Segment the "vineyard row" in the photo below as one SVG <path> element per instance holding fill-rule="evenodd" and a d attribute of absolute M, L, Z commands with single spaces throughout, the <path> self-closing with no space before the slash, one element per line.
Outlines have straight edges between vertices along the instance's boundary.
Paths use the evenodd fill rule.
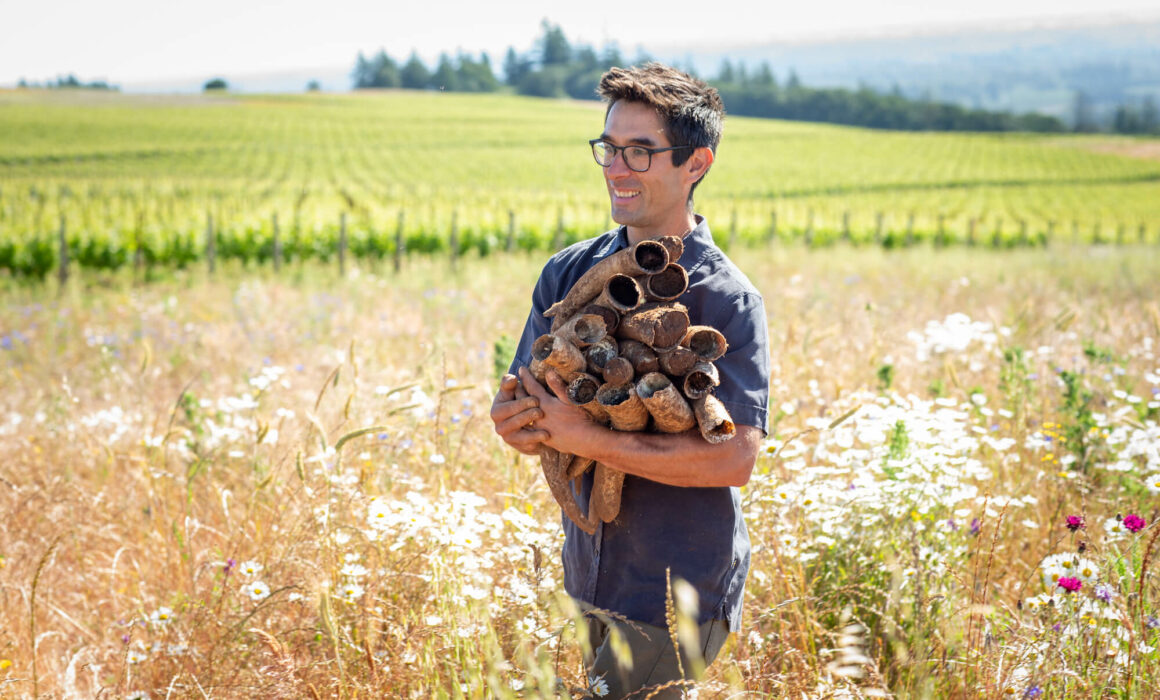
<path fill-rule="evenodd" d="M 71 268 L 111 272 L 129 267 L 179 269 L 205 263 L 212 272 L 218 262 L 235 261 L 244 265 L 271 265 L 277 270 L 283 263 L 309 261 L 336 262 L 342 271 L 348 258 L 371 261 L 392 260 L 396 270 L 408 254 L 447 255 L 454 266 L 460 257 L 473 254 L 483 257 L 499 252 L 555 251 L 597 232 L 566 223 L 561 212 L 552 231 L 519 226 L 514 212 L 508 214 L 506 226 L 459 227 L 457 214 L 453 212 L 449 227 L 427 226 L 417 230 L 405 227 L 405 212 L 400 211 L 394 227 L 348 226 L 346 213 L 333 225 L 304 229 L 295 222 L 284 231 L 275 214 L 264 226 L 222 227 L 208 214 L 204 232 L 144 233 L 140 230 L 95 236 L 72 233 L 63 214 L 56 232 L 31 235 L 18 240 L 0 240 L 0 276 L 43 281 L 53 273 L 66 279 Z M 837 244 L 874 245 L 889 249 L 928 244 L 938 247 L 960 245 L 996 248 L 1043 247 L 1053 243 L 1088 244 L 1151 244 L 1160 242 L 1160 231 L 1144 223 L 1082 226 L 1078 221 L 1032 226 L 1020 218 L 1012 226 L 997 218 L 992 223 L 975 218 L 953 227 L 942 214 L 925 225 L 916 225 L 916 216 L 889 217 L 879 212 L 870 227 L 853 227 L 848 212 L 837 222 L 816 222 L 812 210 L 803 222 L 779 223 L 777 211 L 771 212 L 765 227 L 739 224 L 735 209 L 726 226 L 713 231 L 718 243 L 724 247 L 793 244 L 816 248 Z"/>

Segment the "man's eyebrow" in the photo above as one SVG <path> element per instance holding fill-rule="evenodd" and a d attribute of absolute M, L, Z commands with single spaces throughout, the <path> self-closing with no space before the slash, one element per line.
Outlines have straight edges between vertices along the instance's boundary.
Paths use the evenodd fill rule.
<path fill-rule="evenodd" d="M 629 139 L 628 144 L 635 145 L 640 145 L 648 147 L 655 147 L 658 142 L 648 137 L 637 137 Z M 601 134 L 600 140 L 608 142 L 614 145 L 619 145 L 606 132 Z"/>

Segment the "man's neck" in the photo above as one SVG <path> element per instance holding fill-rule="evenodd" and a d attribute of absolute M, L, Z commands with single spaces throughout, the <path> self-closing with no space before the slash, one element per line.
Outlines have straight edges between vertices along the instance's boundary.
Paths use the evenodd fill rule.
<path fill-rule="evenodd" d="M 628 245 L 633 245 L 647 239 L 669 235 L 683 238 L 696 227 L 697 222 L 694 214 L 690 211 L 683 219 L 677 219 L 670 223 L 660 226 L 644 228 L 629 226 L 627 230 Z"/>

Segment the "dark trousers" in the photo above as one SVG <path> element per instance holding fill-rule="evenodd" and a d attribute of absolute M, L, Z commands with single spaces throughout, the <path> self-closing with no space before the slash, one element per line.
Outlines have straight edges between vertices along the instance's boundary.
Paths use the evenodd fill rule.
<path fill-rule="evenodd" d="M 603 697 L 607 700 L 633 699 L 674 700 L 684 697 L 685 692 L 693 687 L 697 672 L 708 667 L 717 656 L 729 635 L 728 624 L 723 620 L 711 620 L 698 627 L 698 647 L 691 649 L 678 638 L 682 668 L 678 669 L 677 656 L 668 629 L 640 623 L 611 619 L 585 603 L 579 603 L 585 615 L 589 644 L 584 650 L 590 688 L 599 686 L 597 679 L 602 679 L 609 692 Z"/>

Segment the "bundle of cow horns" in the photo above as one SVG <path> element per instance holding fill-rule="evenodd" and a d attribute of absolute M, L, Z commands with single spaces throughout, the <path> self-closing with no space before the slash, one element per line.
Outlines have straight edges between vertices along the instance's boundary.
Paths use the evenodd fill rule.
<path fill-rule="evenodd" d="M 547 369 L 554 369 L 568 386 L 568 399 L 589 413 L 593 419 L 616 430 L 678 433 L 697 427 L 705 440 L 715 444 L 732 438 L 736 429 L 727 410 L 711 392 L 720 383 L 714 362 L 726 352 L 725 336 L 711 326 L 691 326 L 686 307 L 675 301 L 688 287 L 688 273 L 677 263 L 684 249 L 680 238 L 671 236 L 641 241 L 602 260 L 585 273 L 562 299 L 543 314 L 552 319 L 551 332 L 537 339 L 532 348 L 531 374 L 543 385 Z M 624 472 L 596 463 L 588 514 L 581 513 L 567 483 L 594 466 L 591 460 L 561 453 L 544 445 L 540 453 L 541 465 L 552 493 L 566 515 L 585 532 L 594 533 L 598 522 L 610 522 L 618 515 Z"/>

